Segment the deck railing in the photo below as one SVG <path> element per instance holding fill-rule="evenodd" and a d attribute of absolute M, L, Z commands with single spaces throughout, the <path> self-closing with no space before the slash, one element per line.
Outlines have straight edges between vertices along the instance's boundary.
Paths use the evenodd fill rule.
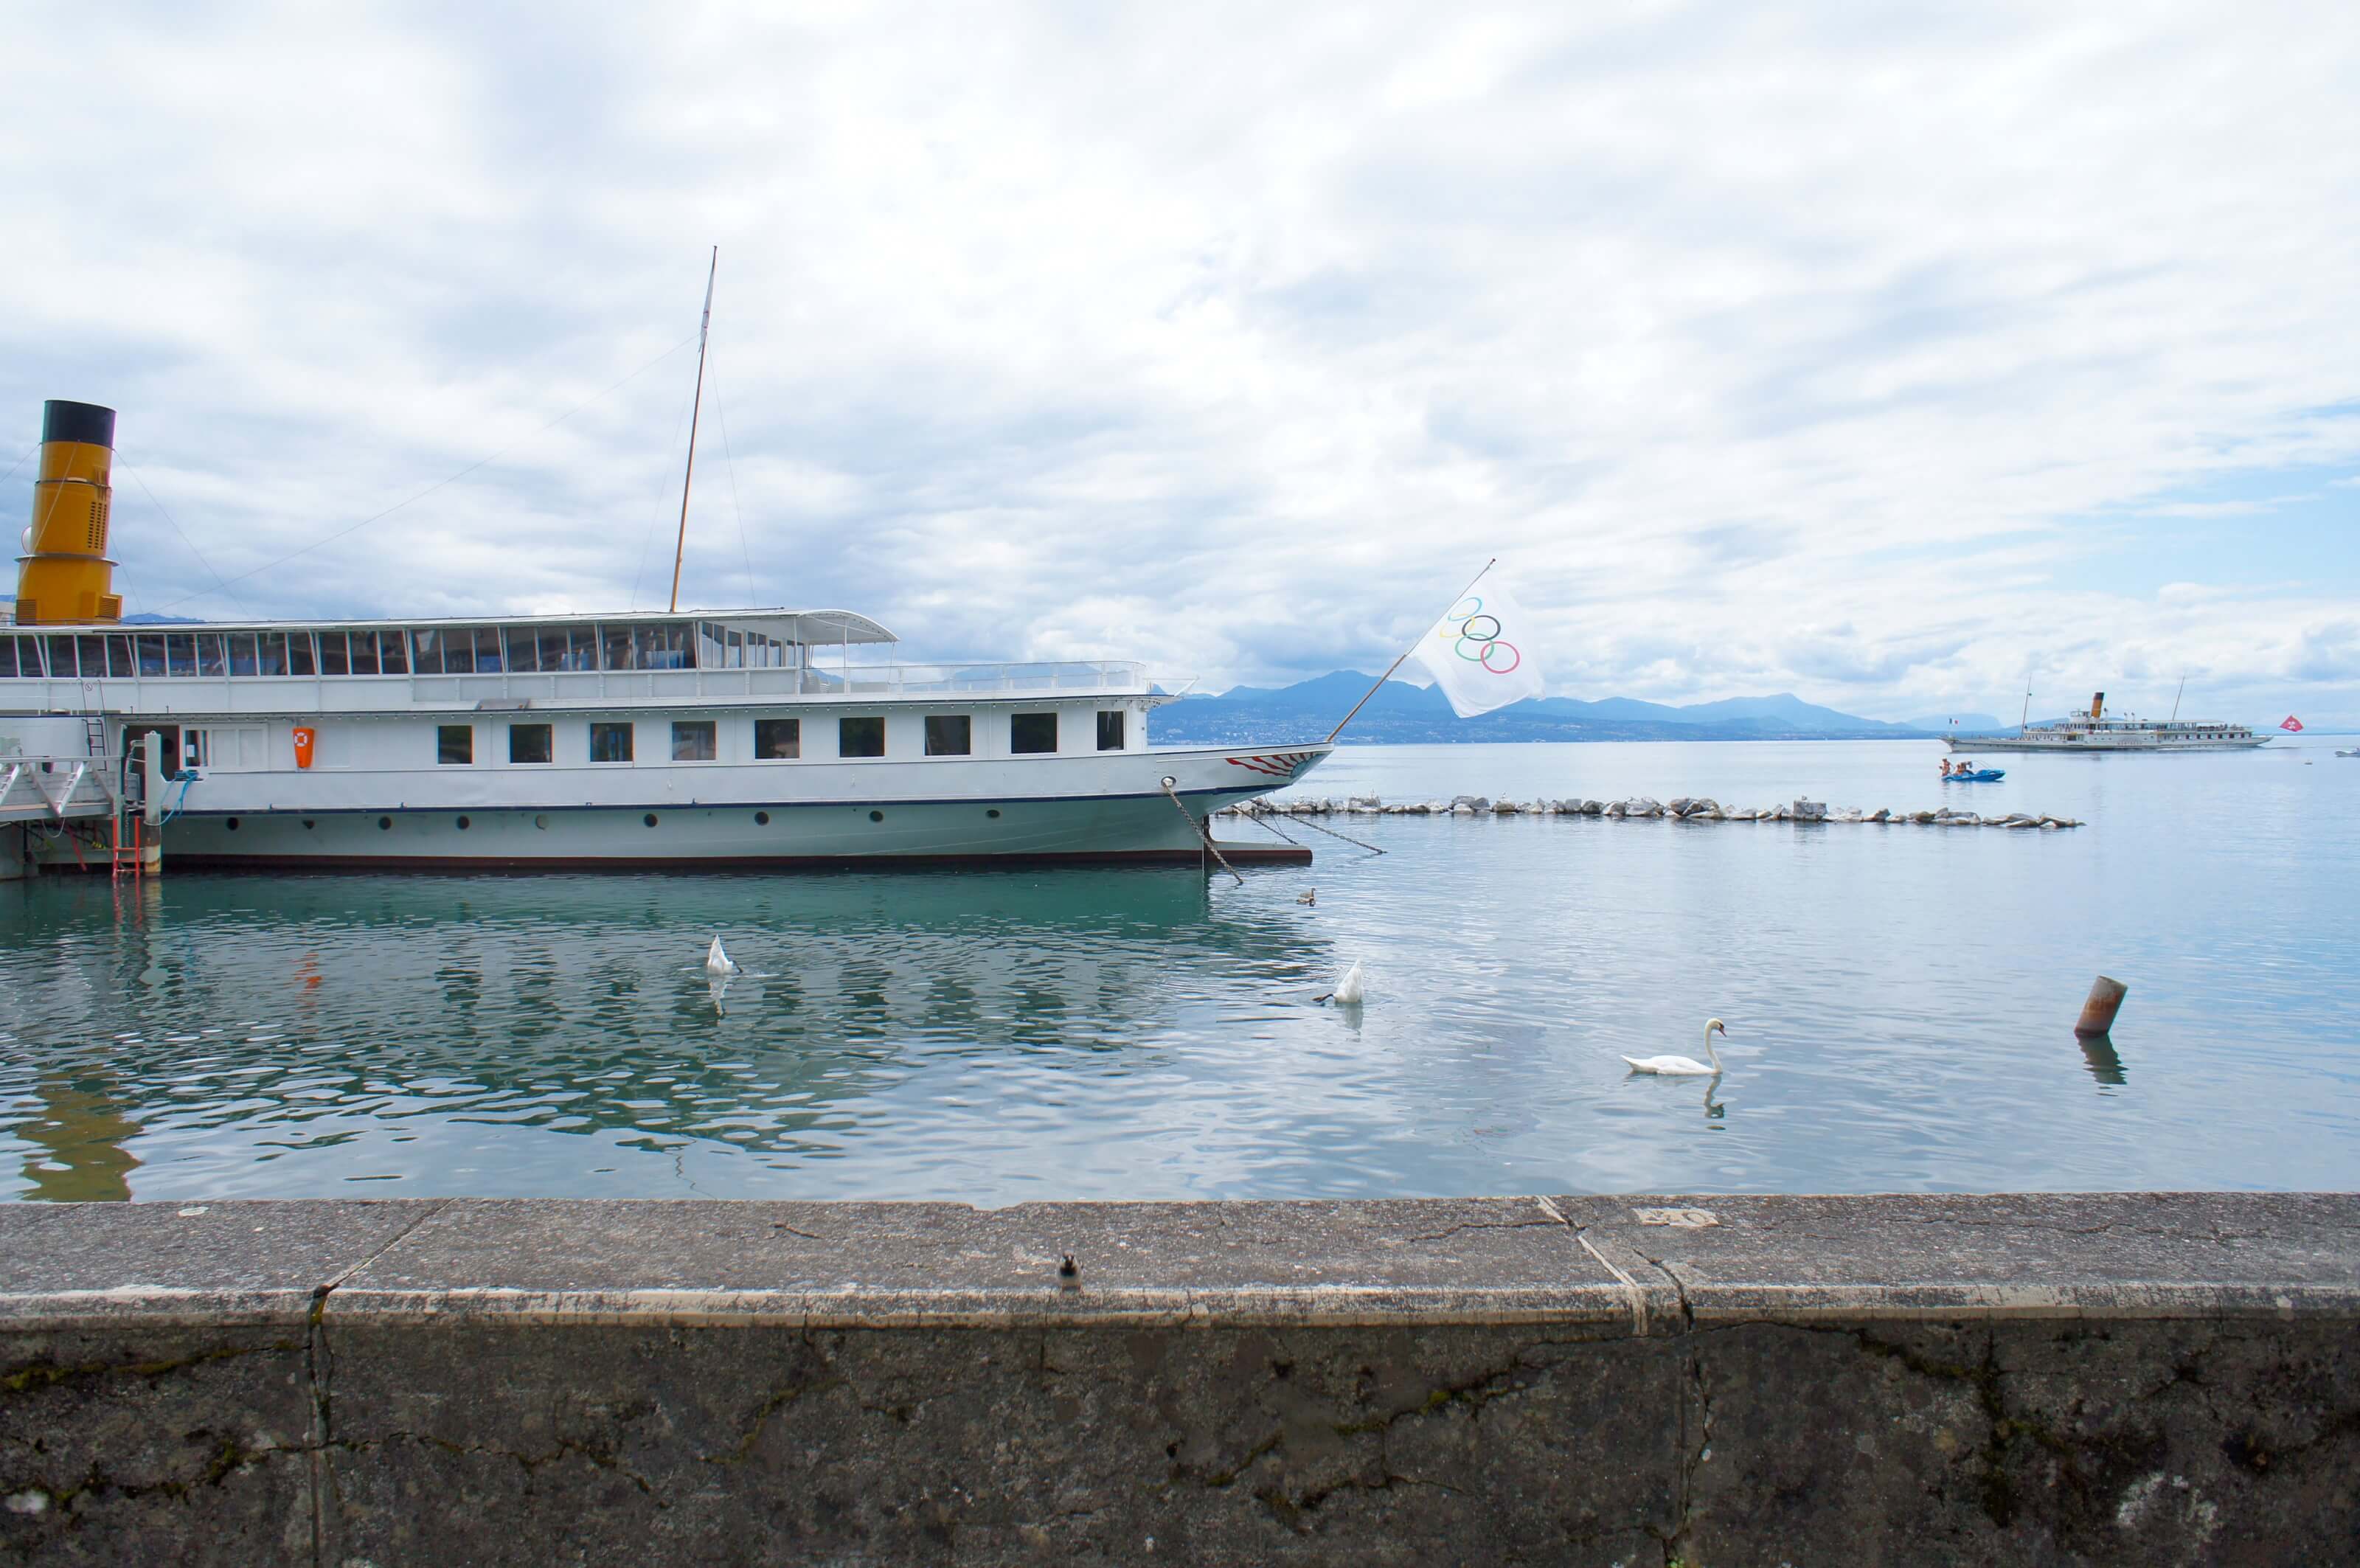
<path fill-rule="evenodd" d="M 450 708 L 522 702 L 628 707 L 711 701 L 879 696 L 1143 696 L 1150 691 L 1144 664 L 1127 660 L 989 663 L 854 664 L 836 668 L 714 668 L 541 673 L 487 672 L 462 674 L 136 677 L 82 681 L 26 677 L 0 680 L 0 708 L 135 714 L 272 715 Z"/>

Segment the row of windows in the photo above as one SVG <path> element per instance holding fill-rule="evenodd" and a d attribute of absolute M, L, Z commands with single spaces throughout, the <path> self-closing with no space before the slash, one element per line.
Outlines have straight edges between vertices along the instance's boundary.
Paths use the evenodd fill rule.
<path fill-rule="evenodd" d="M 700 621 L 652 626 L 582 625 L 249 632 L 175 631 L 0 636 L 0 677 L 73 679 L 543 673 L 792 666 L 793 646 L 758 633 Z"/>
<path fill-rule="evenodd" d="M 837 720 L 837 757 L 849 759 L 883 758 L 886 754 L 886 732 L 883 716 L 846 716 Z M 1054 753 L 1058 748 L 1058 715 L 1054 711 L 1010 715 L 1010 751 L 1014 754 Z M 968 715 L 934 715 L 923 718 L 924 753 L 929 756 L 972 755 L 973 717 Z M 753 756 L 759 760 L 792 760 L 803 756 L 800 718 L 758 718 L 753 721 Z M 717 760 L 718 720 L 672 720 L 670 726 L 670 759 L 675 762 Z M 592 721 L 588 727 L 588 761 L 595 764 L 635 762 L 635 725 L 629 721 Z M 544 721 L 508 725 L 508 761 L 512 764 L 542 764 L 554 762 L 554 726 Z M 437 762 L 464 766 L 475 762 L 475 726 L 454 723 L 437 728 Z M 1125 712 L 1107 709 L 1097 714 L 1097 744 L 1099 751 L 1120 751 L 1125 746 Z"/>

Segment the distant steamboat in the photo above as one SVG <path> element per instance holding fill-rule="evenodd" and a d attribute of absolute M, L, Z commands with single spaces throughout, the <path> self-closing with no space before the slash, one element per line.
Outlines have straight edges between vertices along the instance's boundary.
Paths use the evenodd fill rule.
<path fill-rule="evenodd" d="M 1952 751 L 2043 752 L 2167 752 L 2255 749 L 2267 744 L 2270 738 L 2240 725 L 2195 721 L 2147 722 L 2132 716 L 2108 717 L 2103 692 L 2094 694 L 2087 717 L 2024 727 L 2012 735 L 1946 738 Z"/>
<path fill-rule="evenodd" d="M 122 797 L 141 800 L 171 863 L 182 866 L 401 869 L 725 869 L 897 861 L 1202 861 L 1211 845 L 1207 819 L 1223 807 L 1286 786 L 1330 754 L 1327 741 L 1268 748 L 1156 748 L 1147 742 L 1147 713 L 1170 699 L 1131 662 L 906 664 L 857 661 L 850 651 L 895 641 L 876 620 L 840 609 L 124 625 L 104 553 L 115 413 L 104 407 L 51 401 L 12 625 L 0 621 L 0 752 L 125 771 Z M 1301 848 L 1219 845 L 1229 861 L 1307 861 Z"/>

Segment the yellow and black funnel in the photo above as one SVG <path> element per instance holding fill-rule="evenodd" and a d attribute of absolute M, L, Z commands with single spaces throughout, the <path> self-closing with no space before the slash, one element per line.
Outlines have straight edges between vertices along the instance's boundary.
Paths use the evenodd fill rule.
<path fill-rule="evenodd" d="M 30 523 L 26 532 L 16 598 L 16 620 L 21 624 L 112 622 L 120 620 L 123 600 L 110 590 L 113 563 L 105 554 L 111 493 L 111 461 L 115 412 L 110 408 L 54 399 L 45 402 L 42 442 Z"/>

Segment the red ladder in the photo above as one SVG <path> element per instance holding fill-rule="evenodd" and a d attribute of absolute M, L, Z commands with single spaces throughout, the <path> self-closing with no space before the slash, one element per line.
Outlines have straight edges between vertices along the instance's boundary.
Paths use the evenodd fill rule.
<path fill-rule="evenodd" d="M 134 812 L 118 811 L 114 814 L 111 850 L 111 875 L 118 880 L 127 874 L 135 878 L 144 875 L 145 866 L 142 817 Z"/>

